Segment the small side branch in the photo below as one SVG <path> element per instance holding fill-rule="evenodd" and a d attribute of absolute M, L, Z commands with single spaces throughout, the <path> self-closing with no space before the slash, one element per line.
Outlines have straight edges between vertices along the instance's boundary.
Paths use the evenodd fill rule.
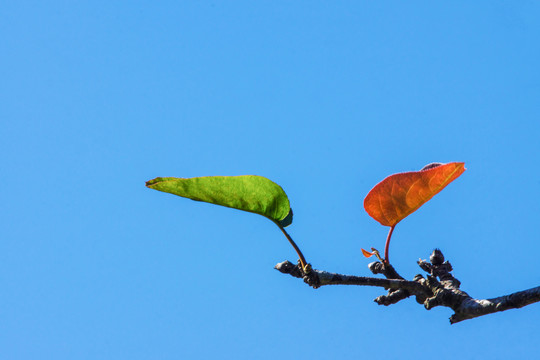
<path fill-rule="evenodd" d="M 404 288 L 398 289 L 390 289 L 386 295 L 381 295 L 373 300 L 378 304 L 387 306 L 398 302 L 407 298 L 414 293 Z M 404 280 L 404 278 L 395 270 L 393 266 L 388 263 L 384 262 L 373 262 L 368 265 L 368 267 L 373 274 L 380 274 L 384 275 L 388 279 L 399 279 Z M 423 302 L 427 295 L 418 293 L 416 297 L 418 302 Z"/>
<path fill-rule="evenodd" d="M 411 296 L 415 296 L 418 303 L 423 304 L 427 311 L 437 306 L 449 307 L 455 312 L 450 318 L 450 323 L 453 324 L 461 321 L 510 309 L 517 309 L 540 301 L 540 286 L 503 296 L 490 299 L 475 299 L 459 288 L 462 283 L 450 273 L 453 269 L 451 264 L 445 260 L 441 251 L 437 249 L 430 255 L 430 261 L 419 260 L 418 264 L 422 270 L 428 273 L 426 278 L 420 274 L 415 276 L 412 281 L 404 280 L 391 265 L 380 262 L 375 262 L 367 265 L 373 274 L 381 274 L 387 278 L 381 278 L 347 275 L 312 269 L 307 274 L 301 265 L 285 261 L 276 265 L 275 268 L 282 273 L 298 278 L 302 278 L 307 284 L 315 289 L 327 285 L 349 285 L 381 287 L 388 290 L 388 294 L 379 296 L 375 300 L 378 304 L 388 306 Z"/>

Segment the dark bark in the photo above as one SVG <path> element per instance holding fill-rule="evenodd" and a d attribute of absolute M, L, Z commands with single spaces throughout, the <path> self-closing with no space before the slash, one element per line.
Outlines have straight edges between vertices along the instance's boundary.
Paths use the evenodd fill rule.
<path fill-rule="evenodd" d="M 444 306 L 453 309 L 455 313 L 449 318 L 452 324 L 465 320 L 493 313 L 522 307 L 540 301 L 540 286 L 511 294 L 490 299 L 474 299 L 460 289 L 461 283 L 450 273 L 453 269 L 450 263 L 444 260 L 444 256 L 440 250 L 436 249 L 430 257 L 430 261 L 419 260 L 418 265 L 428 274 L 425 278 L 421 274 L 416 275 L 412 281 L 404 280 L 390 264 L 375 262 L 367 265 L 373 274 L 382 274 L 386 278 L 365 277 L 332 273 L 319 270 L 311 269 L 308 273 L 304 273 L 301 266 L 287 261 L 277 264 L 275 268 L 281 272 L 304 280 L 307 284 L 315 289 L 327 285 L 351 285 L 381 287 L 389 291 L 386 295 L 381 295 L 374 300 L 377 304 L 387 306 L 398 302 L 411 296 L 415 296 L 417 302 L 424 305 L 427 311 L 437 306 Z"/>

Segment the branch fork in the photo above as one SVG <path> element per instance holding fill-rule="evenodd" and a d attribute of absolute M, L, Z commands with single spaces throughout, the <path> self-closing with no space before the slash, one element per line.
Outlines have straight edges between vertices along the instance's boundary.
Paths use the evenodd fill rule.
<path fill-rule="evenodd" d="M 286 261 L 277 264 L 275 268 L 282 273 L 298 278 L 302 278 L 304 282 L 315 289 L 327 285 L 342 285 L 375 286 L 388 290 L 388 294 L 380 296 L 373 300 L 378 304 L 387 306 L 394 304 L 411 296 L 415 296 L 417 302 L 424 305 L 425 309 L 429 310 L 437 306 L 450 307 L 455 312 L 450 318 L 451 324 L 493 313 L 521 307 L 540 301 L 540 286 L 500 297 L 489 299 L 474 299 L 460 288 L 461 282 L 452 275 L 453 268 L 449 261 L 445 261 L 444 256 L 439 249 L 435 249 L 430 257 L 429 262 L 421 259 L 417 262 L 421 269 L 427 273 L 425 277 L 419 273 L 411 280 L 406 280 L 388 263 L 378 261 L 368 264 L 369 270 L 375 275 L 382 275 L 386 278 L 346 275 L 313 269 L 305 272 L 301 263 L 296 264 Z"/>

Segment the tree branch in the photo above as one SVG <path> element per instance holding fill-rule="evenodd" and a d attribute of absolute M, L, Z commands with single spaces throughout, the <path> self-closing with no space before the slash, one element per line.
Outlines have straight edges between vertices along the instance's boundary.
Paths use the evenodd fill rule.
<path fill-rule="evenodd" d="M 401 289 L 411 289 L 417 291 L 421 291 L 424 287 L 417 282 L 400 279 L 391 280 L 378 278 L 349 275 L 345 275 L 312 269 L 309 274 L 305 274 L 301 271 L 301 267 L 288 261 L 281 262 L 274 267 L 280 272 L 289 274 L 294 277 L 301 278 L 309 285 L 315 288 L 328 285 L 347 285 L 370 286 L 382 287 L 386 289 L 392 289 L 396 290 Z"/>
<path fill-rule="evenodd" d="M 450 318 L 450 323 L 453 324 L 461 321 L 510 309 L 520 308 L 540 301 L 540 286 L 503 296 L 490 299 L 475 299 L 460 289 L 461 282 L 450 273 L 453 269 L 450 263 L 444 260 L 441 250 L 437 249 L 430 255 L 430 262 L 419 260 L 418 265 L 429 274 L 425 279 L 422 275 L 416 275 L 412 281 L 406 280 L 399 275 L 391 265 L 380 262 L 375 262 L 368 265 L 372 273 L 385 275 L 386 279 L 381 278 L 346 275 L 313 269 L 306 274 L 300 265 L 285 261 L 276 265 L 275 268 L 282 273 L 298 278 L 302 278 L 307 284 L 315 289 L 327 285 L 349 285 L 381 287 L 388 290 L 388 294 L 377 297 L 374 301 L 381 305 L 387 306 L 398 302 L 412 295 L 416 296 L 416 301 L 429 310 L 437 306 L 444 306 L 453 309 L 455 313 Z"/>
<path fill-rule="evenodd" d="M 503 296 L 485 300 L 479 300 L 471 298 L 465 300 L 450 319 L 450 323 L 456 323 L 465 320 L 511 309 L 517 309 L 540 301 L 540 286 L 537 287 Z"/>

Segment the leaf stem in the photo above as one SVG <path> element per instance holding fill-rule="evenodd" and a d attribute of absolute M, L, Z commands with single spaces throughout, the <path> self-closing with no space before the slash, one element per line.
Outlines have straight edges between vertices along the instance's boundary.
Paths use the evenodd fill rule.
<path fill-rule="evenodd" d="M 298 255 L 302 266 L 302 268 L 305 272 L 308 268 L 307 265 L 308 265 L 306 260 L 303 255 L 301 251 L 294 241 L 284 228 L 283 226 L 276 222 L 276 224 L 280 229 L 286 237 L 287 239 Z"/>
<path fill-rule="evenodd" d="M 385 245 L 385 263 L 389 264 L 389 248 L 390 240 L 396 224 L 394 224 L 390 229 L 388 234 L 387 237 Z"/>

